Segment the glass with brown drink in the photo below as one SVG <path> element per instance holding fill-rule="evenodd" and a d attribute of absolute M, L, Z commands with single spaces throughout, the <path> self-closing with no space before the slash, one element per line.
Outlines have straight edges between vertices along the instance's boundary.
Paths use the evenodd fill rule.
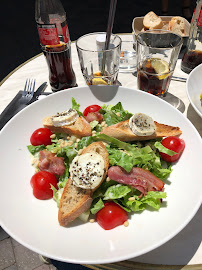
<path fill-rule="evenodd" d="M 185 53 L 182 59 L 181 68 L 185 73 L 189 73 L 197 66 L 202 63 L 202 51 L 198 50 L 192 50 L 185 52 Z"/>
<path fill-rule="evenodd" d="M 137 83 L 138 89 L 142 90 L 154 95 L 159 96 L 165 96 L 168 90 L 172 75 L 177 62 L 178 57 L 182 44 L 182 38 L 178 35 L 172 32 L 167 31 L 163 30 L 149 30 L 151 31 L 142 32 L 137 35 Z"/>
<path fill-rule="evenodd" d="M 138 67 L 137 73 L 138 79 L 137 77 L 138 84 L 138 88 L 157 96 L 161 96 L 164 95 L 169 86 L 171 78 L 173 72 L 170 72 L 169 67 L 167 62 L 158 58 L 148 58 L 150 59 L 145 59 L 142 64 Z"/>

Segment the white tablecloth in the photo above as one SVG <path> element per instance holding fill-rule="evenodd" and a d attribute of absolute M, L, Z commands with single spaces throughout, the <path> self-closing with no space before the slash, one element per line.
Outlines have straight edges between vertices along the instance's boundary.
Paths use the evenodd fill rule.
<path fill-rule="evenodd" d="M 202 234 L 202 206 L 192 220 L 177 236 L 162 246 L 144 255 L 135 258 L 134 261 L 137 262 L 167 265 L 199 265 L 198 269 L 202 269 L 202 246 L 201 242 Z M 42 84 L 45 81 L 49 82 L 48 73 L 48 68 L 44 56 L 41 54 L 36 56 L 17 68 L 1 82 L 0 97 L 0 114 L 3 110 L 15 96 L 19 90 L 23 90 L 26 78 L 36 78 L 36 88 Z M 185 82 L 173 81 L 172 79 L 169 89 L 168 99 L 172 98 L 179 110 L 191 121 L 198 131 L 202 137 L 202 120 L 194 110 L 189 102 L 186 93 L 186 86 Z M 78 86 L 85 86 L 85 82 L 82 75 L 74 41 L 72 44 L 72 50 L 73 68 L 75 72 Z M 118 79 L 124 87 L 133 88 L 137 88 L 137 78 L 131 73 L 119 73 Z M 178 60 L 174 75 L 177 76 L 186 78 L 189 76 L 180 70 L 180 66 L 181 60 Z M 127 35 L 121 35 L 121 39 L 128 39 L 133 37 Z M 49 92 L 51 91 L 50 84 L 45 91 Z"/>

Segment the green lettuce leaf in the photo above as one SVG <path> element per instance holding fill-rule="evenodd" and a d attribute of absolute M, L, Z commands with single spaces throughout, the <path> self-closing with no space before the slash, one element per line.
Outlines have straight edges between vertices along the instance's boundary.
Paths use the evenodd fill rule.
<path fill-rule="evenodd" d="M 81 221 L 86 222 L 87 222 L 90 215 L 90 209 L 88 209 L 88 210 L 84 212 L 78 217 Z"/>
<path fill-rule="evenodd" d="M 52 184 L 51 186 L 52 191 L 53 189 L 53 198 L 56 202 L 58 207 L 59 207 L 61 197 L 63 192 L 63 188 L 57 190 Z"/>
<path fill-rule="evenodd" d="M 109 127 L 110 126 L 116 124 L 120 122 L 119 119 L 119 118 L 116 114 L 115 112 L 111 111 L 108 112 L 103 115 L 103 119 L 106 123 Z"/>
<path fill-rule="evenodd" d="M 113 105 L 110 104 L 110 105 L 103 104 L 101 107 L 102 108 L 98 111 L 102 114 L 104 114 L 108 111 L 110 111 L 113 106 Z"/>
<path fill-rule="evenodd" d="M 111 200 L 118 199 L 124 197 L 130 192 L 131 192 L 131 187 L 126 185 L 117 184 L 117 185 L 110 186 L 107 190 L 104 195 L 104 200 Z"/>
<path fill-rule="evenodd" d="M 95 214 L 104 207 L 104 203 L 103 203 L 102 199 L 99 199 L 94 205 L 93 203 L 93 207 L 92 205 L 90 212 L 91 211 L 92 214 Z"/>
<path fill-rule="evenodd" d="M 65 155 L 68 159 L 70 164 L 74 158 L 78 153 L 78 151 L 72 146 L 67 146 L 60 149 L 62 150 L 58 153 L 59 156 L 63 156 Z"/>
<path fill-rule="evenodd" d="M 119 122 L 127 120 L 133 115 L 126 110 L 124 110 L 122 105 L 121 102 L 118 102 L 117 104 L 113 106 L 109 105 L 103 105 L 99 112 L 103 114 L 103 119 L 107 124 L 108 126 L 113 125 Z"/>
<path fill-rule="evenodd" d="M 84 148 L 85 147 L 86 147 L 92 143 L 93 142 L 95 141 L 93 140 L 92 136 L 89 136 L 85 137 L 81 138 L 81 139 L 78 143 L 77 149 L 79 150 Z"/>
<path fill-rule="evenodd" d="M 109 164 L 112 166 L 119 166 L 123 168 L 128 172 L 130 172 L 133 166 L 133 157 L 128 155 L 128 154 L 124 152 L 117 149 L 109 148 L 107 146 L 107 150 L 109 155 Z"/>
<path fill-rule="evenodd" d="M 90 125 L 92 130 L 97 126 L 99 122 L 95 120 L 94 120 L 90 122 Z"/>
<path fill-rule="evenodd" d="M 55 138 L 50 140 L 52 141 L 50 142 L 55 143 L 59 142 L 58 141 L 58 140 L 63 139 L 63 140 L 67 140 L 67 138 L 69 135 L 65 133 L 55 133 Z"/>
<path fill-rule="evenodd" d="M 122 205 L 124 204 L 120 204 L 122 203 L 118 201 L 120 200 L 112 200 L 127 212 L 131 212 L 131 209 L 125 206 Z"/>
<path fill-rule="evenodd" d="M 72 146 L 70 146 L 60 147 L 60 144 L 58 143 L 54 143 L 50 145 L 48 145 L 47 144 L 46 149 L 51 152 L 56 154 L 57 156 L 62 157 L 68 158 L 70 164 L 71 162 L 78 153 L 78 151 Z"/>
<path fill-rule="evenodd" d="M 59 153 L 60 153 L 61 149 L 60 145 L 58 143 L 54 143 L 50 145 L 48 145 L 47 144 L 46 149 L 51 152 L 56 154 Z"/>
<path fill-rule="evenodd" d="M 118 183 L 115 181 L 111 180 L 109 181 L 105 181 L 101 184 L 99 188 L 95 190 L 95 192 L 93 194 L 93 200 L 104 196 L 105 193 L 108 188 L 113 185 L 115 185 Z"/>
<path fill-rule="evenodd" d="M 83 116 L 82 112 L 80 112 L 79 107 L 80 109 L 80 104 L 76 102 L 75 98 L 73 96 L 72 98 L 72 109 L 75 109 L 79 115 L 79 116 Z"/>
<path fill-rule="evenodd" d="M 119 140 L 113 137 L 111 137 L 105 134 L 98 134 L 94 136 L 93 135 L 93 140 L 96 141 L 102 141 L 107 142 L 107 143 L 112 145 L 112 147 L 120 148 L 121 149 L 130 151 L 131 149 L 132 151 L 135 146 L 135 144 L 133 145 L 129 144 L 131 143 L 126 143 Z"/>
<path fill-rule="evenodd" d="M 64 187 L 66 183 L 69 178 L 69 165 L 68 167 L 67 163 L 65 163 L 65 171 L 64 175 L 60 176 L 58 180 L 58 184 L 57 184 L 59 189 L 61 188 L 65 188 Z"/>
<path fill-rule="evenodd" d="M 32 155 L 34 155 L 40 151 L 45 149 L 46 148 L 45 145 L 34 146 L 32 145 L 28 145 L 27 147 L 29 151 Z"/>
<path fill-rule="evenodd" d="M 137 195 L 133 194 L 133 197 L 136 199 L 132 201 L 125 197 L 123 202 L 122 203 L 126 205 L 128 207 L 133 211 L 135 212 L 140 211 L 142 211 L 150 207 L 158 211 L 161 205 L 161 199 L 162 199 L 166 198 L 166 194 L 165 192 L 151 191 L 144 196 L 140 198 Z"/>
<path fill-rule="evenodd" d="M 101 131 L 103 127 L 102 128 L 101 124 L 97 124 L 97 127 L 96 125 L 95 129 L 97 133 L 101 132 Z"/>
<path fill-rule="evenodd" d="M 159 142 L 155 142 L 154 146 L 155 144 L 155 146 L 159 151 L 160 152 L 164 153 L 170 156 L 176 155 L 177 153 L 165 147 Z"/>

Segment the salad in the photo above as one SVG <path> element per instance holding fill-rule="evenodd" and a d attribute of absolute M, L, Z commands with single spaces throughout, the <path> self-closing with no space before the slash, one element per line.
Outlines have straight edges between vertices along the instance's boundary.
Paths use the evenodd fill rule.
<path fill-rule="evenodd" d="M 31 143 L 28 147 L 36 173 L 32 176 L 31 181 L 34 196 L 39 199 L 46 199 L 53 198 L 59 207 L 60 200 L 65 186 L 70 176 L 70 166 L 75 157 L 79 155 L 82 150 L 94 142 L 102 141 L 106 147 L 109 157 L 109 168 L 116 166 L 127 174 L 131 174 L 135 168 L 139 168 L 151 174 L 162 182 L 162 187 L 172 171 L 172 163 L 178 160 L 185 147 L 185 143 L 181 138 L 173 136 L 147 141 L 124 142 L 112 137 L 100 133 L 104 127 L 113 125 L 131 118 L 133 114 L 124 109 L 120 101 L 114 105 L 90 105 L 82 112 L 79 110 L 80 106 L 73 97 L 72 100 L 72 109 L 76 110 L 79 115 L 85 117 L 90 124 L 92 132 L 92 136 L 87 136 L 80 138 L 62 133 L 54 133 L 46 128 L 40 128 L 34 131 L 30 138 Z M 166 197 L 166 191 L 162 188 L 159 190 L 152 190 L 147 192 L 143 192 L 139 189 L 131 185 L 118 182 L 111 179 L 108 175 L 100 186 L 93 192 L 92 198 L 93 200 L 90 209 L 78 217 L 84 221 L 97 221 L 101 227 L 107 230 L 122 224 L 128 227 L 128 215 L 134 213 L 152 209 L 158 211 Z M 47 150 L 50 156 L 57 157 L 58 169 L 62 160 L 64 164 L 64 169 L 57 174 L 47 171 L 43 171 L 39 169 L 39 156 L 42 150 Z"/>

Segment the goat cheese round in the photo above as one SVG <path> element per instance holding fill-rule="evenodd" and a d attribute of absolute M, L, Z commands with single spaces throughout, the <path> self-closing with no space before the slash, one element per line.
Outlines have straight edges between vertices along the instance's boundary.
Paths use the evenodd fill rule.
<path fill-rule="evenodd" d="M 52 116 L 52 121 L 54 126 L 58 127 L 62 126 L 69 125 L 73 124 L 77 119 L 79 116 L 76 110 L 71 108 L 67 111 L 65 111 L 61 113 L 57 113 L 56 115 Z"/>
<path fill-rule="evenodd" d="M 99 154 L 95 152 L 91 152 L 93 153 L 88 153 L 77 156 L 74 158 L 69 168 L 70 176 L 75 186 L 85 189 L 94 189 L 99 185 L 102 180 L 104 173 L 104 161 L 103 157 Z"/>
<path fill-rule="evenodd" d="M 145 114 L 141 113 L 135 113 L 129 120 L 129 126 L 133 133 L 134 133 L 139 136 L 148 136 L 152 135 L 155 131 L 156 129 L 155 124 L 152 118 L 149 116 Z"/>

